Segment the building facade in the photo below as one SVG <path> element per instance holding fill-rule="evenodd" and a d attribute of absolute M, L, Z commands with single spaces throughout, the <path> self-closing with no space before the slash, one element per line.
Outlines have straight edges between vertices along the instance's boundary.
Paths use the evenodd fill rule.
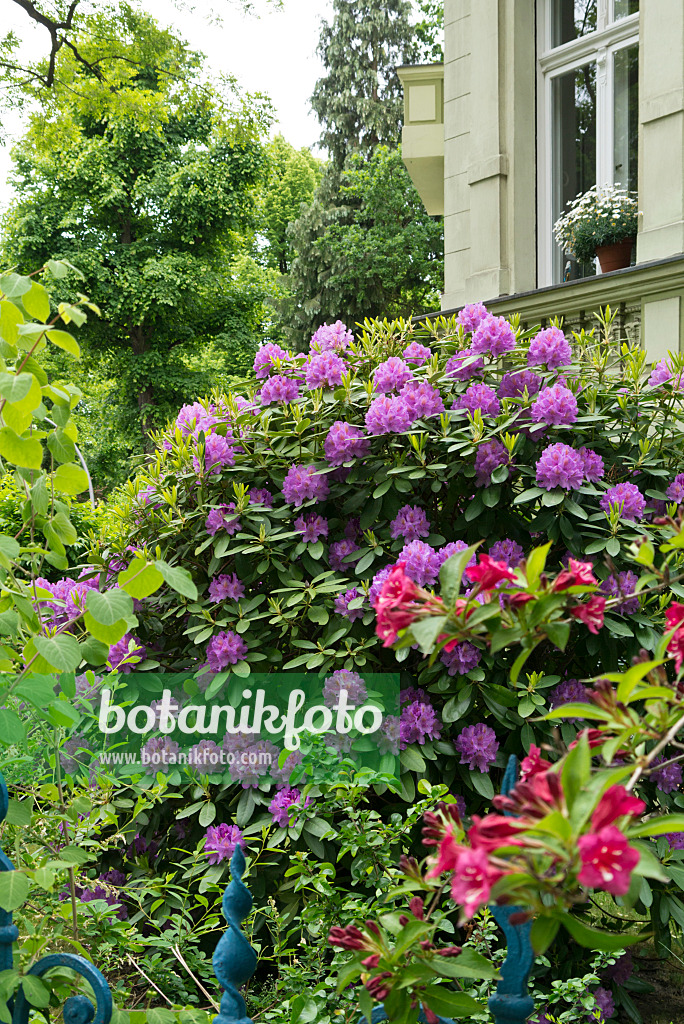
<path fill-rule="evenodd" d="M 399 68 L 405 94 L 404 159 L 429 213 L 445 215 L 445 281 L 441 307 L 445 312 L 481 299 L 496 313 L 520 312 L 524 322 L 541 322 L 562 314 L 568 327 L 594 326 L 594 311 L 607 303 L 618 308 L 621 334 L 645 344 L 652 360 L 684 345 L 684 1 L 670 0 L 445 0 L 445 64 Z M 632 267 L 607 274 L 573 264 L 554 242 L 552 226 L 570 199 L 596 184 L 619 184 L 639 192 L 639 227 Z"/>

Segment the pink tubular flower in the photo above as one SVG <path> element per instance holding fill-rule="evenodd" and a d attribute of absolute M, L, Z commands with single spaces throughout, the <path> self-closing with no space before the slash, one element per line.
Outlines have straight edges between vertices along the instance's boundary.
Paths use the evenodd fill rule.
<path fill-rule="evenodd" d="M 416 584 L 404 573 L 404 563 L 400 562 L 391 569 L 383 585 L 375 604 L 376 614 L 376 633 L 383 641 L 383 646 L 387 647 L 396 641 L 399 630 L 407 628 L 414 620 L 416 613 L 414 603 L 419 594 Z"/>
<path fill-rule="evenodd" d="M 604 613 L 606 602 L 605 598 L 594 594 L 589 600 L 571 609 L 570 614 L 584 623 L 592 634 L 597 634 L 603 626 L 604 620 Z"/>
<path fill-rule="evenodd" d="M 283 495 L 286 502 L 300 507 L 305 501 L 313 499 L 323 500 L 329 494 L 329 487 L 326 477 L 318 473 L 314 465 L 301 465 L 295 464 L 290 467 L 283 483 Z"/>
<path fill-rule="evenodd" d="M 408 363 L 412 363 L 416 365 L 423 365 L 432 355 L 430 348 L 414 341 L 405 348 L 402 354 L 404 359 Z"/>
<path fill-rule="evenodd" d="M 392 397 L 382 395 L 372 401 L 366 413 L 365 420 L 366 425 L 371 434 L 376 435 L 388 433 L 402 433 L 410 427 L 412 422 L 411 413 L 404 399 L 398 396 Z"/>
<path fill-rule="evenodd" d="M 365 435 L 362 429 L 341 420 L 336 420 L 331 426 L 324 442 L 324 449 L 325 457 L 330 465 L 340 465 L 353 459 L 366 457 L 370 450 L 370 441 Z"/>
<path fill-rule="evenodd" d="M 666 610 L 665 615 L 667 633 L 674 629 L 677 630 L 667 643 L 667 650 L 675 658 L 675 668 L 678 674 L 681 669 L 684 658 L 684 628 L 681 627 L 684 622 L 684 605 L 674 601 Z"/>
<path fill-rule="evenodd" d="M 463 847 L 458 851 L 451 889 L 451 894 L 454 901 L 462 906 L 466 918 L 471 919 L 482 905 L 488 903 L 492 886 L 503 877 L 503 872 L 491 866 L 486 852 L 480 848 L 476 850 Z"/>
<path fill-rule="evenodd" d="M 466 568 L 465 575 L 472 581 L 480 584 L 483 590 L 491 590 L 503 581 L 516 582 L 517 578 L 505 562 L 496 561 L 486 554 L 480 554 L 478 566 Z"/>
<path fill-rule="evenodd" d="M 556 327 L 550 327 L 541 331 L 532 339 L 528 353 L 528 366 L 545 364 L 549 370 L 570 364 L 572 360 L 572 350 L 562 331 Z"/>
<path fill-rule="evenodd" d="M 531 408 L 532 421 L 553 425 L 570 425 L 574 423 L 577 417 L 577 401 L 572 391 L 557 382 L 553 387 L 548 387 L 541 390 Z"/>
<path fill-rule="evenodd" d="M 569 558 L 568 569 L 561 572 L 556 579 L 552 587 L 552 591 L 556 592 L 564 590 L 571 586 L 597 586 L 598 582 L 593 574 L 593 564 L 579 561 L 573 558 Z"/>
<path fill-rule="evenodd" d="M 619 818 L 627 816 L 631 817 L 641 814 L 646 808 L 645 802 L 633 796 L 622 785 L 613 785 L 606 790 L 594 811 L 591 819 L 593 830 L 599 831 L 607 826 L 611 825 Z"/>
<path fill-rule="evenodd" d="M 374 390 L 379 393 L 386 393 L 400 390 L 411 378 L 411 371 L 407 364 L 399 357 L 393 356 L 382 362 L 376 368 L 373 376 Z"/>
<path fill-rule="evenodd" d="M 479 323 L 472 336 L 471 349 L 474 354 L 482 354 L 488 352 L 495 358 L 502 355 L 516 347 L 516 338 L 514 330 L 504 317 L 496 317 L 488 313 Z"/>
<path fill-rule="evenodd" d="M 328 350 L 319 354 L 311 355 L 306 368 L 306 385 L 308 389 L 334 387 L 341 384 L 342 376 L 347 371 L 347 364 L 334 351 Z"/>
<path fill-rule="evenodd" d="M 541 749 L 532 743 L 528 755 L 521 761 L 520 770 L 521 780 L 524 780 L 534 775 L 548 771 L 552 766 L 550 762 L 541 757 Z"/>
<path fill-rule="evenodd" d="M 439 390 L 425 381 L 410 381 L 402 388 L 400 396 L 404 401 L 413 421 L 417 419 L 425 419 L 439 414 L 444 411 L 444 405 Z"/>
<path fill-rule="evenodd" d="M 639 852 L 629 845 L 624 835 L 615 826 L 609 825 L 592 834 L 580 836 L 577 842 L 582 864 L 578 877 L 580 884 L 593 888 L 599 888 L 614 895 L 625 895 L 630 888 L 631 874 L 641 858 Z"/>
<path fill-rule="evenodd" d="M 200 431 L 206 432 L 219 421 L 215 415 L 215 408 L 211 403 L 207 409 L 199 401 L 190 405 L 186 404 L 180 410 L 176 419 L 176 425 L 183 436 L 192 435 L 196 437 Z"/>

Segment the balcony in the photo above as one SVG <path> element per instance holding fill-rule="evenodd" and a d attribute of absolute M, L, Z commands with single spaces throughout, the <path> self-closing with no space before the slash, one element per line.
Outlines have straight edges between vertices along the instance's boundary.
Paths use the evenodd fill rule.
<path fill-rule="evenodd" d="M 404 126 L 402 132 L 402 154 L 403 160 L 428 214 L 433 216 L 444 215 L 444 68 L 442 64 L 403 66 L 396 69 L 404 91 Z"/>
<path fill-rule="evenodd" d="M 519 312 L 523 327 L 546 326 L 553 317 L 562 317 L 565 334 L 584 328 L 588 331 L 597 324 L 593 314 L 606 305 L 617 311 L 614 339 L 644 346 L 650 363 L 665 358 L 668 352 L 684 349 L 684 334 L 682 322 L 684 291 L 684 256 L 679 255 L 665 259 L 644 263 L 622 270 L 517 294 L 498 297 L 485 302 L 488 310 L 496 315 L 508 316 Z M 450 316 L 459 311 L 453 308 L 430 316 Z"/>

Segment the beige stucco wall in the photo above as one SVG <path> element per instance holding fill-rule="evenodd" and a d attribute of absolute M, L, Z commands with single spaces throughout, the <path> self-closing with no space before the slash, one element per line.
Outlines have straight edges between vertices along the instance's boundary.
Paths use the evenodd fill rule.
<path fill-rule="evenodd" d="M 534 0 L 445 0 L 445 289 L 441 308 L 449 309 L 469 301 L 531 289 L 536 283 L 535 197 L 535 101 Z"/>

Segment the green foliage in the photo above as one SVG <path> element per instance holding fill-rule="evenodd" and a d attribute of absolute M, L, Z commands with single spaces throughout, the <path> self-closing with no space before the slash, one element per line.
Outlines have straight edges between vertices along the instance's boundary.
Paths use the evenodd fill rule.
<path fill-rule="evenodd" d="M 367 0 L 334 0 L 332 22 L 323 21 L 318 51 L 327 73 L 317 82 L 311 102 L 322 126 L 321 145 L 328 151 L 336 169 L 341 170 L 348 155 L 357 151 L 367 153 L 379 145 L 397 145 L 403 120 L 403 102 L 401 86 L 395 70 L 398 65 L 412 63 L 416 52 L 410 20 L 411 8 L 410 0 L 389 0 L 382 4 Z"/>
<path fill-rule="evenodd" d="M 418 56 L 417 63 L 442 63 L 444 59 L 444 0 L 417 0 L 418 11 L 422 17 L 415 27 L 415 34 L 422 51 Z"/>
<path fill-rule="evenodd" d="M 268 158 L 268 175 L 262 190 L 262 223 L 261 232 L 267 244 L 264 255 L 267 265 L 286 275 L 294 254 L 287 236 L 287 227 L 299 217 L 302 205 L 310 203 L 322 175 L 322 164 L 305 148 L 296 150 L 279 134 L 266 147 Z"/>
<path fill-rule="evenodd" d="M 170 32 L 160 30 L 152 19 L 127 7 L 118 12 L 88 16 L 80 25 L 79 50 L 91 63 L 102 59 L 102 48 L 114 46 L 121 55 L 117 99 L 112 107 L 110 88 L 86 76 L 87 89 L 52 92 L 15 153 L 17 199 L 6 218 L 4 248 L 7 260 L 22 267 L 33 266 L 54 254 L 78 263 L 85 277 L 85 287 L 104 312 L 98 325 L 88 324 L 83 338 L 89 353 L 89 369 L 101 383 L 102 399 L 124 438 L 147 433 L 164 422 L 171 408 L 203 383 L 188 372 L 188 361 L 205 353 L 209 344 L 220 359 L 233 356 L 236 321 L 240 326 L 237 349 L 244 346 L 262 310 L 258 298 L 236 285 L 235 260 L 243 247 L 241 236 L 252 229 L 255 213 L 254 189 L 263 174 L 264 158 L 260 138 L 271 117 L 264 102 L 239 96 L 233 87 L 211 89 L 200 80 L 200 58 Z M 74 83 L 84 75 L 72 52 L 64 48 L 56 58 L 62 81 Z M 73 274 L 54 284 L 57 296 L 72 298 L 76 284 Z M 106 461 L 107 452 L 96 452 L 95 462 Z M 102 384 L 115 382 L 116 396 Z M 205 363 L 201 369 L 208 375 L 215 368 Z"/>
<path fill-rule="evenodd" d="M 374 316 L 404 317 L 436 307 L 443 276 L 443 228 L 440 220 L 428 216 L 402 161 L 400 151 L 379 147 L 368 157 L 353 155 L 341 175 L 329 168 L 312 202 L 287 232 L 295 253 L 289 279 L 294 303 L 287 320 L 293 338 L 300 344 L 308 341 L 318 324 L 344 318 L 352 324 Z"/>

